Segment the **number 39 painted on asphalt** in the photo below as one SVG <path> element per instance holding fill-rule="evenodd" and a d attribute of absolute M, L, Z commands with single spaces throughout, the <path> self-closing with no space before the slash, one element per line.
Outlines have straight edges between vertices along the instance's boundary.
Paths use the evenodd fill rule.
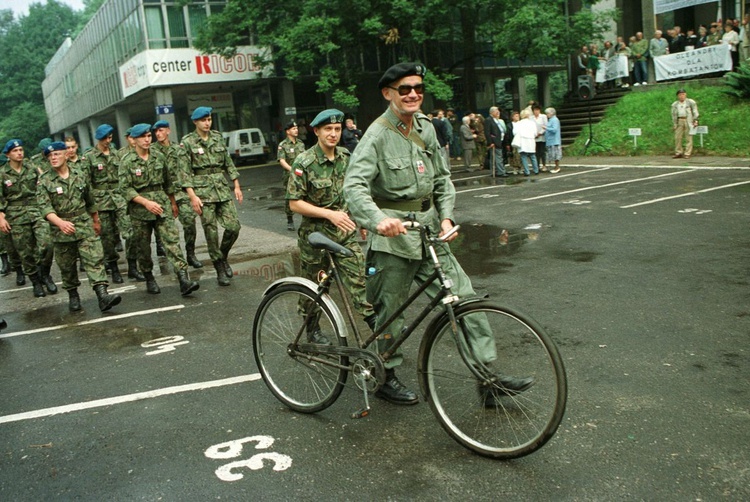
<path fill-rule="evenodd" d="M 273 462 L 273 471 L 283 471 L 289 468 L 292 464 L 292 460 L 289 456 L 273 452 L 265 452 L 254 455 L 248 459 L 231 462 L 220 467 L 215 471 L 218 478 L 223 481 L 236 481 L 242 479 L 244 475 L 232 470 L 246 467 L 252 470 L 258 470 L 263 468 L 265 459 Z M 242 454 L 243 446 L 246 442 L 256 441 L 255 450 L 268 449 L 273 444 L 274 440 L 271 436 L 253 436 L 226 442 L 211 446 L 205 452 L 206 457 L 214 459 L 226 459 L 238 457 Z"/>

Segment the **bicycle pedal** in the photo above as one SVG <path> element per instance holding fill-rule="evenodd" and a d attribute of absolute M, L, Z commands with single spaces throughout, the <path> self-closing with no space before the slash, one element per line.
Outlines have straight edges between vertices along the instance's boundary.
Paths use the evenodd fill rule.
<path fill-rule="evenodd" d="M 356 419 L 363 418 L 369 416 L 370 408 L 365 408 L 363 409 L 353 413 L 351 416 L 352 419 Z"/>

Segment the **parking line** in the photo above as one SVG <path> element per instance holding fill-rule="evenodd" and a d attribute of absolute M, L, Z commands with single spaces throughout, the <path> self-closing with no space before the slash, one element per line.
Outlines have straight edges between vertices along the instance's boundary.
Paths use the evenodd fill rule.
<path fill-rule="evenodd" d="M 602 168 L 572 173 L 567 173 L 551 177 L 547 177 L 537 180 L 538 182 L 544 181 L 565 178 L 565 177 L 576 176 L 589 173 L 601 171 L 610 169 L 607 167 Z M 463 190 L 457 190 L 456 193 L 459 194 L 471 192 L 475 191 L 479 191 L 497 188 L 504 188 L 509 185 L 499 184 L 490 186 L 480 187 Z M 454 182 L 459 181 L 470 180 L 478 178 L 490 178 L 492 175 L 481 175 L 483 176 L 478 176 L 453 180 Z"/>
<path fill-rule="evenodd" d="M 693 172 L 693 170 L 689 170 L 685 171 L 680 171 L 647 177 L 634 179 L 594 186 L 559 192 L 523 199 L 523 201 L 531 201 L 551 197 L 563 195 L 602 188 L 644 181 L 669 176 Z"/>
<path fill-rule="evenodd" d="M 684 197 L 712 191 L 717 190 L 738 186 L 750 183 L 750 181 L 744 181 L 731 184 L 714 187 L 691 192 L 670 196 L 660 198 L 624 206 L 620 206 L 620 208 L 630 208 L 645 205 L 656 203 L 660 202 Z"/>
<path fill-rule="evenodd" d="M 252 374 L 229 378 L 170 387 L 143 392 L 60 406 L 4 416 L 0 416 L 0 424 L 15 422 L 95 408 L 108 406 L 181 393 L 243 383 L 261 379 L 260 374 Z"/>
<path fill-rule="evenodd" d="M 184 308 L 186 306 L 181 304 L 179 305 L 166 307 L 122 314 L 104 317 L 83 321 L 76 323 L 66 324 L 47 327 L 30 330 L 14 332 L 0 335 L 0 339 L 10 338 L 23 335 L 32 334 L 49 331 L 53 331 L 71 327 L 80 326 L 104 322 L 126 318 L 147 315 L 154 313 L 176 310 Z"/>

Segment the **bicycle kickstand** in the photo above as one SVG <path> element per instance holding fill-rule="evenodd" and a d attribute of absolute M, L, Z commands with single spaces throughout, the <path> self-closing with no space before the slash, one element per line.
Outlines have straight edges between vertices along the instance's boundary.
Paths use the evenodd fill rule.
<path fill-rule="evenodd" d="M 364 408 L 352 413 L 351 418 L 356 419 L 363 418 L 368 416 L 370 410 L 368 393 L 367 388 L 365 384 L 365 375 L 358 374 L 353 376 L 360 385 L 358 385 L 363 391 L 365 404 Z"/>

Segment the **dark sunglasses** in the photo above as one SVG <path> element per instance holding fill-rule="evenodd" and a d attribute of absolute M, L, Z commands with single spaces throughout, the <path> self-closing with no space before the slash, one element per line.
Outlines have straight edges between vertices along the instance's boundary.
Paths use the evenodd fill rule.
<path fill-rule="evenodd" d="M 413 89 L 418 95 L 424 94 L 425 87 L 424 82 L 413 86 L 409 85 L 400 85 L 397 87 L 388 86 L 390 89 L 397 90 L 400 96 L 406 96 L 410 94 Z"/>

